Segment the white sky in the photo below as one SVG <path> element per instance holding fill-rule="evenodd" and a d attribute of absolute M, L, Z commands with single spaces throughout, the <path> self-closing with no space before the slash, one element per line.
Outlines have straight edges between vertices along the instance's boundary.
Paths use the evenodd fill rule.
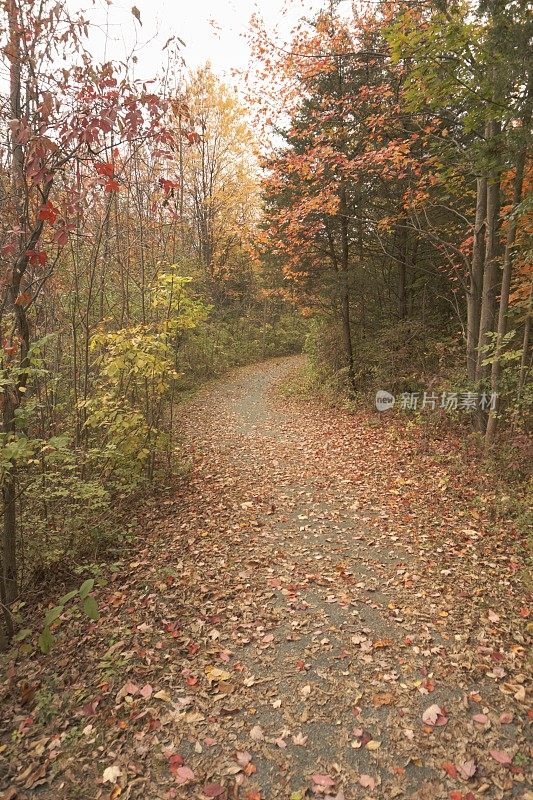
<path fill-rule="evenodd" d="M 123 60 L 136 48 L 138 63 L 135 69 L 136 77 L 146 79 L 155 77 L 165 66 L 168 55 L 162 48 L 171 35 L 179 37 L 187 44 L 180 51 L 189 67 L 194 68 L 210 60 L 214 70 L 231 85 L 236 85 L 236 80 L 232 78 L 232 69 L 245 70 L 249 59 L 248 47 L 243 37 L 253 13 L 257 12 L 265 21 L 269 30 L 278 30 L 283 39 L 301 16 L 312 16 L 315 11 L 324 6 L 325 0 L 186 0 L 114 0 L 109 4 L 104 0 L 67 0 L 72 11 L 83 9 L 85 15 L 92 23 L 89 41 L 89 49 L 96 59 Z M 133 4 L 140 10 L 142 28 L 137 22 L 130 11 Z"/>

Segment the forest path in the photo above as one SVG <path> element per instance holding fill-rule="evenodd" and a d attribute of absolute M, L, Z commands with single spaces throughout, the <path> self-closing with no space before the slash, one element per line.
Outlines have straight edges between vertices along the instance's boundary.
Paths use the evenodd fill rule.
<path fill-rule="evenodd" d="M 428 443 L 419 429 L 372 412 L 357 417 L 281 396 L 276 388 L 301 362 L 291 357 L 245 368 L 203 390 L 188 407 L 183 452 L 192 456 L 192 470 L 178 492 L 147 519 L 146 539 L 114 576 L 111 586 L 98 592 L 101 621 L 55 657 L 55 672 L 41 657 L 17 668 L 30 671 L 25 681 L 39 680 L 38 697 L 49 697 L 47 709 L 38 704 L 30 725 L 23 722 L 30 712 L 20 704 L 15 711 L 20 737 L 5 749 L 12 757 L 10 798 L 221 798 L 225 800 L 272 800 L 309 797 L 456 800 L 517 797 L 529 800 L 525 660 L 526 611 L 518 578 L 521 554 L 510 530 L 505 538 L 474 504 L 481 480 L 472 464 L 461 466 L 451 438 Z"/>

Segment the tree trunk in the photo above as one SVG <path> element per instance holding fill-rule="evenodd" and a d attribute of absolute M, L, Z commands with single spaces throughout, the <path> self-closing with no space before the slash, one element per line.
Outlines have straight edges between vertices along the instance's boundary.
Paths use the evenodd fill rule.
<path fill-rule="evenodd" d="M 349 224 L 347 195 L 346 188 L 343 186 L 340 193 L 340 209 L 341 255 L 340 272 L 341 288 L 340 286 L 341 302 L 341 310 L 344 344 L 349 384 L 352 390 L 356 391 L 355 379 L 352 336 L 350 314 L 349 267 Z"/>
<path fill-rule="evenodd" d="M 489 372 L 489 368 L 481 363 L 487 356 L 484 348 L 490 343 L 490 334 L 493 330 L 494 324 L 497 287 L 499 278 L 498 259 L 500 253 L 499 240 L 500 186 L 500 175 L 497 168 L 492 173 L 487 182 L 486 244 L 482 291 L 476 374 L 476 380 L 481 383 L 487 379 Z M 490 143 L 498 136 L 500 129 L 499 123 L 492 119 L 487 122 L 487 138 Z"/>
<path fill-rule="evenodd" d="M 529 369 L 528 357 L 530 344 L 530 337 L 531 321 L 533 309 L 533 281 L 532 279 L 530 291 L 529 302 L 524 326 L 523 347 L 520 368 L 518 391 L 518 400 L 521 396 Z"/>
<path fill-rule="evenodd" d="M 4 602 L 8 607 L 16 599 L 18 591 L 17 574 L 16 529 L 16 496 L 17 492 L 16 467 L 14 461 L 11 470 L 4 477 L 2 491 L 4 507 L 3 518 L 3 544 L 2 548 L 3 582 L 3 590 Z M 3 419 L 3 431 L 6 436 L 12 436 L 15 432 L 15 411 L 16 405 L 11 390 L 4 392 Z"/>
<path fill-rule="evenodd" d="M 408 233 L 406 225 L 402 224 L 399 231 L 399 248 L 398 263 L 399 267 L 398 280 L 398 309 L 399 319 L 402 320 L 407 317 L 407 263 L 408 241 Z"/>
<path fill-rule="evenodd" d="M 487 198 L 487 177 L 479 177 L 477 180 L 476 211 L 474 229 L 474 238 L 469 286 L 467 292 L 467 374 L 469 381 L 475 382 L 476 376 L 477 352 L 479 333 L 481 302 L 481 289 L 483 274 L 483 266 L 485 258 L 485 241 Z"/>
<path fill-rule="evenodd" d="M 495 395 L 494 406 L 490 409 L 485 436 L 485 443 L 488 447 L 493 442 L 496 431 L 499 406 L 498 394 L 501 370 L 501 353 L 507 326 L 507 316 L 512 274 L 513 251 L 517 228 L 517 218 L 511 215 L 509 222 L 503 265 L 501 293 L 498 315 L 498 319 L 496 349 L 491 367 L 491 393 Z M 525 148 L 520 153 L 517 161 L 513 197 L 513 211 L 520 204 L 522 194 L 526 155 Z"/>
<path fill-rule="evenodd" d="M 22 305 L 16 305 L 21 280 L 27 261 L 23 254 L 25 221 L 24 202 L 24 153 L 21 145 L 13 134 L 10 142 L 11 194 L 11 204 L 19 231 L 19 246 L 6 287 L 6 298 L 5 309 L 14 315 L 17 329 L 21 339 L 20 366 L 26 365 L 28 341 L 29 337 L 25 312 Z M 12 633 L 12 624 L 8 607 L 17 597 L 16 506 L 17 487 L 16 474 L 16 465 L 13 460 L 11 469 L 4 477 L 2 489 L 4 506 L 3 517 L 2 560 L 2 601 L 4 605 L 4 617 L 9 637 Z M 12 120 L 21 120 L 21 35 L 18 17 L 18 12 L 15 0 L 9 0 L 7 7 L 9 34 L 9 68 L 10 112 Z M 2 421 L 4 434 L 7 440 L 15 434 L 15 410 L 18 404 L 18 386 L 6 386 L 3 395 Z"/>

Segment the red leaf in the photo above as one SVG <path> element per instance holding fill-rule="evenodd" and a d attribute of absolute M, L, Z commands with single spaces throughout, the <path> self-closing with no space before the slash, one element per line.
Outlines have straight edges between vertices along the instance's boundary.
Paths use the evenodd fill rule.
<path fill-rule="evenodd" d="M 177 768 L 175 773 L 176 781 L 181 785 L 194 780 L 195 776 L 193 770 L 186 766 L 181 766 Z"/>
<path fill-rule="evenodd" d="M 312 776 L 312 780 L 314 784 L 319 786 L 326 787 L 331 787 L 335 785 L 335 781 L 331 777 L 327 775 L 316 774 Z"/>
<path fill-rule="evenodd" d="M 452 778 L 457 778 L 458 774 L 457 769 L 453 763 L 449 762 L 446 762 L 441 765 L 443 770 Z"/>
<path fill-rule="evenodd" d="M 114 173 L 114 167 L 112 163 L 106 162 L 102 162 L 100 163 L 96 163 L 95 166 L 97 173 L 100 175 L 111 178 Z"/>
<path fill-rule="evenodd" d="M 47 201 L 47 203 L 42 206 L 38 214 L 38 219 L 42 221 L 47 221 L 51 223 L 49 224 L 54 224 L 57 218 L 59 212 L 57 208 L 53 205 L 51 201 Z"/>
<path fill-rule="evenodd" d="M 222 785 L 214 783 L 208 783 L 203 788 L 203 793 L 205 797 L 213 798 L 218 797 L 226 791 Z"/>
<path fill-rule="evenodd" d="M 176 754 L 169 757 L 169 766 L 170 772 L 174 775 L 176 775 L 177 769 L 183 765 L 184 761 L 182 755 Z"/>
<path fill-rule="evenodd" d="M 113 178 L 106 182 L 106 183 L 104 187 L 105 191 L 108 192 L 117 191 L 120 189 L 120 185 L 116 179 Z"/>
<path fill-rule="evenodd" d="M 495 750 L 491 750 L 490 753 L 491 756 L 494 760 L 503 765 L 510 765 L 512 762 L 512 757 L 507 754 L 506 752 L 502 751 Z"/>
<path fill-rule="evenodd" d="M 33 266 L 37 265 L 42 266 L 46 265 L 47 255 L 44 251 L 26 250 L 26 255 L 28 258 L 31 265 Z"/>
<path fill-rule="evenodd" d="M 59 247 L 63 247 L 67 244 L 68 240 L 68 231 L 64 228 L 55 233 L 54 239 Z"/>

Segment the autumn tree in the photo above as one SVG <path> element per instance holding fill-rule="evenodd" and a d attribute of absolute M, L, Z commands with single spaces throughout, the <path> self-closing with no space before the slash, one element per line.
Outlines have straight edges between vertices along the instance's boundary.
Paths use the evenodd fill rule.
<path fill-rule="evenodd" d="M 404 64 L 407 72 L 405 100 L 409 108 L 417 113 L 423 108 L 431 110 L 435 118 L 459 120 L 459 131 L 435 151 L 451 172 L 461 175 L 466 191 L 473 198 L 469 209 L 465 209 L 462 196 L 454 192 L 448 205 L 453 213 L 466 216 L 470 227 L 465 230 L 460 250 L 466 266 L 466 345 L 468 378 L 498 395 L 504 342 L 506 333 L 515 239 L 518 219 L 516 211 L 522 200 L 524 173 L 530 141 L 531 101 L 531 67 L 526 55 L 531 34 L 531 19 L 524 4 L 481 3 L 472 16 L 461 2 L 404 10 L 392 26 L 389 39 L 397 62 Z M 492 442 L 496 428 L 497 408 L 489 416 L 486 432 L 487 443 Z M 505 207 L 510 217 L 506 240 L 502 236 L 502 213 Z M 511 193 L 507 200 L 502 193 L 502 178 L 510 173 L 514 176 L 507 185 Z M 459 241 L 448 238 L 448 251 L 457 246 Z M 478 416 L 478 421 L 483 429 L 486 421 Z M 495 344 L 494 357 L 488 357 Z M 443 244 L 448 235 L 443 232 Z"/>
<path fill-rule="evenodd" d="M 17 595 L 16 504 L 19 490 L 18 459 L 26 455 L 27 443 L 17 432 L 26 425 L 24 399 L 31 391 L 31 380 L 39 368 L 32 355 L 32 321 L 39 313 L 49 280 L 70 237 L 77 232 L 75 220 L 87 203 L 80 179 L 81 173 L 89 167 L 101 192 L 111 194 L 119 188 L 114 165 L 115 148 L 123 141 L 149 135 L 164 141 L 166 136 L 156 121 L 162 114 L 159 100 L 139 87 L 133 87 L 117 76 L 111 64 L 93 67 L 80 46 L 87 25 L 81 17 L 71 19 L 63 3 L 42 3 L 7 0 L 2 3 L 4 64 L 8 73 L 7 94 L 2 104 L 2 129 L 10 131 L 5 156 L 8 175 L 3 183 L 1 336 L 2 340 L 2 418 L 4 522 L 2 560 L 2 601 L 5 611 Z M 72 62 L 68 69 L 57 69 L 57 64 L 64 55 Z M 7 628 L 12 625 L 6 610 Z"/>
<path fill-rule="evenodd" d="M 191 130 L 183 147 L 181 168 L 183 181 L 181 199 L 194 255 L 214 296 L 228 290 L 233 282 L 240 282 L 243 275 L 250 274 L 250 260 L 249 243 L 258 218 L 257 173 L 255 143 L 244 111 L 234 93 L 218 79 L 208 65 L 191 74 L 187 81 L 181 99 L 190 120 Z"/>

